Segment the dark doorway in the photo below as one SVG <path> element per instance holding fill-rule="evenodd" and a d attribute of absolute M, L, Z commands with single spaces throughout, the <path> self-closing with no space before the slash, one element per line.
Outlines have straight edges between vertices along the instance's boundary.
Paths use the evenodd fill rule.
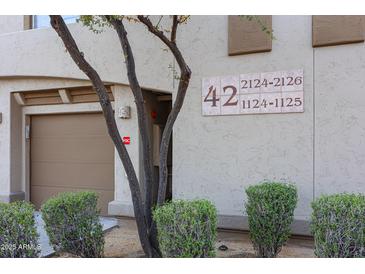
<path fill-rule="evenodd" d="M 162 135 L 167 119 L 172 107 L 172 96 L 169 94 L 143 90 L 145 100 L 146 104 L 146 108 L 150 126 L 149 128 L 152 144 L 153 161 L 154 169 L 154 175 L 156 184 L 158 184 L 159 178 L 159 155 L 160 143 Z M 168 161 L 168 184 L 166 192 L 166 200 L 172 200 L 172 138 L 171 136 L 167 163 Z M 157 193 L 158 185 L 154 185 L 153 199 L 157 201 Z M 142 191 L 145 192 L 145 187 L 142 182 Z M 143 176 L 143 169 L 142 174 Z"/>

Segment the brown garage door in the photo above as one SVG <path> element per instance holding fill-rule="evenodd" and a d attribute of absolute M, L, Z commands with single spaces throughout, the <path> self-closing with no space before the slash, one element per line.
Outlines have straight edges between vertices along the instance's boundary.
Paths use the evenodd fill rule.
<path fill-rule="evenodd" d="M 107 210 L 108 202 L 113 200 L 114 194 L 114 148 L 112 142 L 107 133 L 107 129 L 102 114 L 77 114 L 55 115 L 39 115 L 31 117 L 31 201 L 39 208 L 44 201 L 58 193 L 63 192 L 87 190 L 92 190 L 98 193 L 99 197 L 99 207 L 103 215 L 107 215 Z"/>

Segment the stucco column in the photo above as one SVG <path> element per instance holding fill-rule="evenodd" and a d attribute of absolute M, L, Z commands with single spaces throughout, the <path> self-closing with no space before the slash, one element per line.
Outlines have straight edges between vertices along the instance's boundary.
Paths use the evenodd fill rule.
<path fill-rule="evenodd" d="M 138 177 L 140 178 L 139 161 L 139 137 L 137 113 L 133 95 L 129 87 L 120 85 L 116 85 L 112 87 L 115 103 L 115 116 L 118 128 L 121 136 L 130 136 L 130 144 L 126 145 L 128 151 L 136 171 Z M 127 176 L 117 153 L 115 150 L 115 192 L 114 201 L 110 202 L 108 208 L 108 213 L 111 215 L 134 216 L 132 201 Z M 119 118 L 119 108 L 123 106 L 130 106 L 131 110 L 131 117 L 128 119 Z"/>
<path fill-rule="evenodd" d="M 11 130 L 10 113 L 10 95 L 8 91 L 3 88 L 0 88 L 0 113 L 1 117 L 0 130 L 0 202 L 10 202 L 10 188 L 11 190 L 10 184 L 11 180 L 10 175 L 10 134 Z"/>

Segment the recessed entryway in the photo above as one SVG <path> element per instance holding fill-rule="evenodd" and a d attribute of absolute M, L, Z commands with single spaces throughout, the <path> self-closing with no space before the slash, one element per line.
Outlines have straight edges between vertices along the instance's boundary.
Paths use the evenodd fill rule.
<path fill-rule="evenodd" d="M 30 200 L 38 208 L 49 198 L 61 192 L 89 190 L 97 192 L 99 196 L 99 207 L 103 216 L 107 214 L 108 203 L 114 199 L 114 146 L 107 132 L 107 127 L 102 113 L 89 113 L 87 114 L 68 114 L 46 115 L 37 115 L 31 116 L 30 139 Z"/>
<path fill-rule="evenodd" d="M 144 90 L 143 93 L 149 126 L 148 129 L 151 136 L 152 147 L 154 181 L 156 185 L 153 186 L 153 196 L 152 198 L 155 202 L 157 199 L 157 195 L 159 176 L 160 145 L 163 132 L 170 112 L 172 107 L 172 98 L 171 94 L 162 93 Z M 166 199 L 171 201 L 172 197 L 172 144 L 172 138 L 170 138 L 170 142 L 169 147 L 167 160 L 168 176 L 168 182 L 166 192 Z M 140 151 L 140 156 L 141 162 L 143 159 L 142 148 Z M 142 193 L 146 190 L 142 180 Z"/>

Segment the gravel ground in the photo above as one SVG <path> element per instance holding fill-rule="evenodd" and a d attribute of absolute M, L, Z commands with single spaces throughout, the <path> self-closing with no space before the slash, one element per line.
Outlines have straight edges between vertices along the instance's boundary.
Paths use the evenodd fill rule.
<path fill-rule="evenodd" d="M 118 257 L 128 258 L 143 257 L 143 253 L 138 238 L 136 225 L 134 219 L 124 218 L 119 218 L 119 226 L 106 233 L 105 240 L 105 257 Z M 248 233 L 234 231 L 220 230 L 218 233 L 218 237 L 216 245 L 217 249 L 217 257 L 243 258 L 246 257 L 255 257 L 254 251 Z M 283 247 L 279 257 L 286 258 L 305 258 L 314 257 L 313 249 L 314 245 L 312 239 L 304 237 L 294 237 L 289 240 L 287 245 Z M 229 248 L 225 251 L 218 250 L 221 245 L 224 245 Z"/>

